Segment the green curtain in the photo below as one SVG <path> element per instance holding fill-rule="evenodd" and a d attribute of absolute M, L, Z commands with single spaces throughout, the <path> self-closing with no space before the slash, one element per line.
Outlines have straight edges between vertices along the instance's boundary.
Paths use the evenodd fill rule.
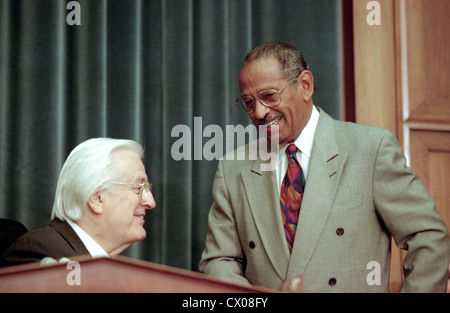
<path fill-rule="evenodd" d="M 172 136 L 172 129 L 177 125 L 185 125 L 194 132 L 194 117 L 201 117 L 203 129 L 209 125 L 250 125 L 249 118 L 234 107 L 234 101 L 240 94 L 237 81 L 241 60 L 250 49 L 264 41 L 277 40 L 289 42 L 302 51 L 315 75 L 316 86 L 315 103 L 337 118 L 341 118 L 341 98 L 342 90 L 340 1 L 334 0 L 80 0 L 80 25 L 68 25 L 66 18 L 73 10 L 66 8 L 67 0 L 0 0 L 0 217 L 18 220 L 30 230 L 49 223 L 57 179 L 64 160 L 75 146 L 90 137 L 104 136 L 137 140 L 146 147 L 145 163 L 157 205 L 146 217 L 147 238 L 131 246 L 123 254 L 132 257 L 188 269 L 196 270 L 203 247 L 207 226 L 207 215 L 213 199 L 210 192 L 218 160 L 173 160 L 170 147 L 180 138 Z M 203 145 L 210 138 L 204 138 L 196 144 Z"/>

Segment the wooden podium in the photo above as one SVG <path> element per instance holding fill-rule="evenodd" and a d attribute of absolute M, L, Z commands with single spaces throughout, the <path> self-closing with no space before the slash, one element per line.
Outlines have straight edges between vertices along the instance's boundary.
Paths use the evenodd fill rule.
<path fill-rule="evenodd" d="M 42 266 L 38 263 L 34 263 L 8 267 L 0 269 L 0 293 L 15 292 L 23 292 L 27 293 L 36 292 L 40 293 L 45 292 L 106 292 L 110 293 L 119 292 L 172 293 L 250 293 L 277 292 L 273 290 L 247 286 L 225 282 L 199 273 L 172 267 L 134 259 L 123 256 L 119 256 L 112 258 L 97 258 L 83 257 L 73 258 L 71 263 Z"/>

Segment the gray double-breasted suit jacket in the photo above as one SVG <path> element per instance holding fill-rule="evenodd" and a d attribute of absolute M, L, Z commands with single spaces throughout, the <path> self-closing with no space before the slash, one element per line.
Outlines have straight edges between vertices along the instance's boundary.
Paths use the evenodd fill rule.
<path fill-rule="evenodd" d="M 389 288 L 389 278 L 391 235 L 399 247 L 408 251 L 404 261 L 404 278 L 403 291 L 431 292 L 445 291 L 449 258 L 449 240 L 447 228 L 436 209 L 434 202 L 419 177 L 408 168 L 402 149 L 394 135 L 383 129 L 334 120 L 321 109 L 315 135 L 295 240 L 291 255 L 288 250 L 283 229 L 275 171 L 261 171 L 261 160 L 219 160 L 213 187 L 214 202 L 209 213 L 206 245 L 199 265 L 200 271 L 230 281 L 253 284 L 277 289 L 283 281 L 298 274 L 303 274 L 303 287 L 305 292 L 387 292 Z"/>

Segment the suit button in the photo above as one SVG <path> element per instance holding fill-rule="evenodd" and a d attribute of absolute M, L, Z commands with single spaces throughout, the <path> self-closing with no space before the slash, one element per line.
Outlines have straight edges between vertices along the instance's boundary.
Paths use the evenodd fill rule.
<path fill-rule="evenodd" d="M 255 243 L 252 241 L 249 242 L 249 247 L 252 249 L 256 248 L 255 247 Z"/>
<path fill-rule="evenodd" d="M 330 286 L 332 286 L 336 285 L 337 281 L 335 278 L 331 278 L 328 282 Z"/>
<path fill-rule="evenodd" d="M 339 228 L 336 230 L 336 234 L 339 236 L 342 236 L 344 233 L 344 229 L 343 228 Z"/>

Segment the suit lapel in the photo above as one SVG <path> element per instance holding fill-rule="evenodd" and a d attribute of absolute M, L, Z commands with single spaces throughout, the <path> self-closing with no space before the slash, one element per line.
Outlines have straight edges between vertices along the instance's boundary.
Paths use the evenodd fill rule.
<path fill-rule="evenodd" d="M 291 277 L 304 271 L 313 253 L 321 234 L 331 208 L 343 167 L 348 153 L 339 153 L 334 134 L 334 129 L 331 118 L 321 110 L 318 124 L 316 129 L 314 141 L 307 179 L 299 217 L 299 222 L 292 252 L 287 272 L 287 278 Z"/>
<path fill-rule="evenodd" d="M 302 202 L 296 236 L 291 254 L 289 254 L 283 227 L 280 209 L 280 196 L 277 187 L 275 171 L 261 171 L 261 160 L 254 161 L 250 170 L 246 169 L 241 172 L 241 176 L 254 220 L 265 249 L 276 271 L 282 280 L 304 272 L 317 244 L 324 227 L 335 196 L 343 167 L 347 157 L 347 153 L 339 153 L 336 142 L 332 118 L 321 110 L 319 120 L 316 130 L 305 190 Z"/>
<path fill-rule="evenodd" d="M 241 176 L 245 189 L 250 208 L 259 234 L 263 243 L 265 249 L 276 271 L 282 280 L 286 279 L 286 270 L 289 259 L 289 252 L 286 244 L 281 244 L 286 240 L 285 237 L 281 217 L 279 199 L 279 195 L 276 187 L 277 185 L 275 171 L 261 171 L 261 161 L 254 161 L 250 170 L 245 170 L 241 172 Z"/>
<path fill-rule="evenodd" d="M 76 255 L 80 255 L 89 254 L 89 252 L 79 237 L 73 229 L 68 222 L 57 219 L 51 220 L 50 226 L 54 228 L 66 241 L 71 247 L 74 251 Z"/>

